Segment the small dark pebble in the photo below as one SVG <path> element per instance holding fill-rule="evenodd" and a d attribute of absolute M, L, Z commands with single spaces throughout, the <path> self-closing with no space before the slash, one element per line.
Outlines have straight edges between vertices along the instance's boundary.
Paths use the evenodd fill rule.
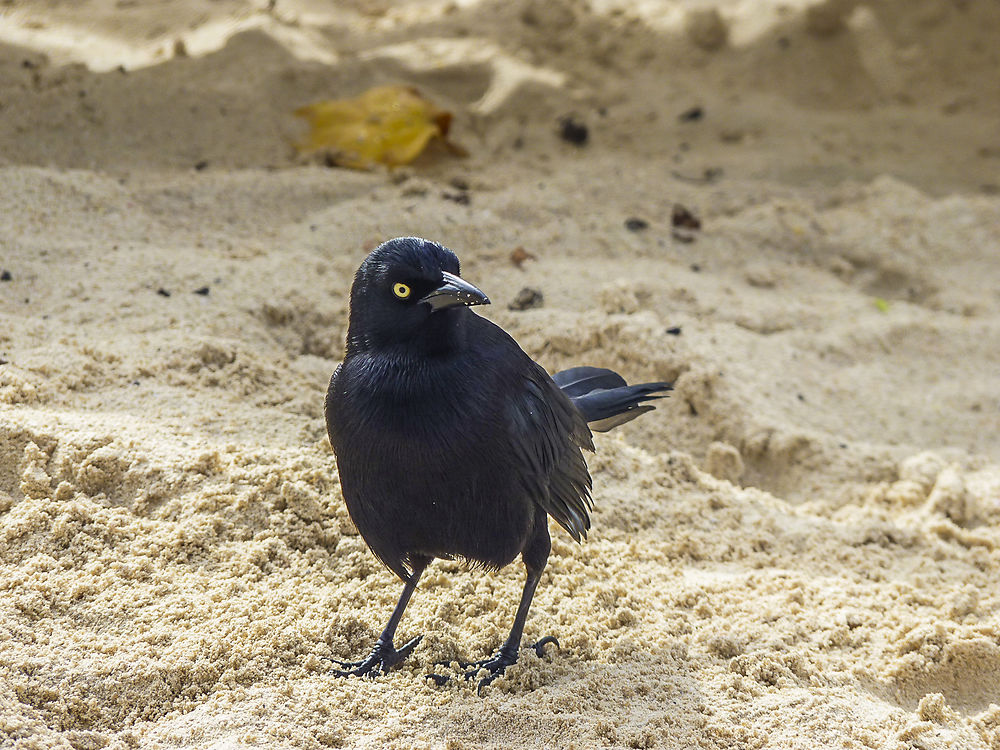
<path fill-rule="evenodd" d="M 140 385 L 140 381 L 138 380 L 134 380 L 130 383 L 134 386 L 138 386 Z"/>
<path fill-rule="evenodd" d="M 442 198 L 449 200 L 461 205 L 468 205 L 471 203 L 471 199 L 468 193 L 463 192 L 457 193 L 450 193 L 446 192 L 442 194 Z"/>
<path fill-rule="evenodd" d="M 666 329 L 666 334 L 677 336 L 681 335 L 682 331 L 681 327 L 675 326 L 670 328 Z"/>
<path fill-rule="evenodd" d="M 704 109 L 700 106 L 695 106 L 686 110 L 679 115 L 678 118 L 681 122 L 691 122 L 701 120 L 704 115 Z"/>
<path fill-rule="evenodd" d="M 701 267 L 699 264 L 695 263 L 690 265 L 690 270 L 693 272 L 697 273 L 701 271 Z"/>
<path fill-rule="evenodd" d="M 682 228 L 696 230 L 701 228 L 701 221 L 688 209 L 682 205 L 675 203 L 672 209 L 672 226 Z"/>
<path fill-rule="evenodd" d="M 194 293 L 199 295 L 206 296 L 208 295 L 210 290 L 208 286 L 204 286 L 194 290 Z"/>
<path fill-rule="evenodd" d="M 461 191 L 469 191 L 469 183 L 465 178 L 458 176 L 452 178 L 449 182 L 450 186 L 454 188 Z"/>
<path fill-rule="evenodd" d="M 527 287 L 520 290 L 513 301 L 508 306 L 509 310 L 522 311 L 528 309 L 542 306 L 543 302 L 543 296 L 541 291 Z"/>
<path fill-rule="evenodd" d="M 806 399 L 805 398 L 803 394 L 799 393 L 797 395 L 797 399 L 801 402 L 805 402 Z"/>
<path fill-rule="evenodd" d="M 194 166 L 195 171 L 202 171 L 206 169 L 209 164 L 207 160 L 200 160 Z"/>
<path fill-rule="evenodd" d="M 572 116 L 565 116 L 559 120 L 559 135 L 563 140 L 578 146 L 582 146 L 587 143 L 589 136 L 589 130 L 586 125 L 578 121 Z"/>
<path fill-rule="evenodd" d="M 9 363 L 9 360 L 5 358 L 1 357 L 0 358 L 0 365 L 4 365 Z"/>
<path fill-rule="evenodd" d="M 13 278 L 11 273 L 7 270 L 3 270 L 0 274 L 0 281 L 11 281 Z"/>
<path fill-rule="evenodd" d="M 627 218 L 624 223 L 625 228 L 630 231 L 635 232 L 641 231 L 647 229 L 649 225 L 646 220 L 636 217 Z"/>
<path fill-rule="evenodd" d="M 157 294 L 164 297 L 169 297 L 171 296 L 171 292 L 162 287 L 157 290 Z"/>

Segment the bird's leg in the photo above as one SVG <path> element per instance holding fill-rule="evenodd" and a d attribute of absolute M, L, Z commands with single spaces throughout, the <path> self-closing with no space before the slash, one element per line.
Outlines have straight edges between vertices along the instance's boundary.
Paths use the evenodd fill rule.
<path fill-rule="evenodd" d="M 535 534 L 522 553 L 522 558 L 525 564 L 527 575 L 521 598 L 509 636 L 496 654 L 490 658 L 482 661 L 461 665 L 469 670 L 465 673 L 466 679 L 473 679 L 482 668 L 490 672 L 477 684 L 480 690 L 501 675 L 508 666 L 516 663 L 524 626 L 534 593 L 544 569 L 550 549 L 550 543 L 545 512 L 541 511 L 535 518 Z M 545 645 L 549 643 L 559 644 L 554 637 L 549 636 L 538 641 L 533 647 L 539 656 L 543 655 Z"/>
<path fill-rule="evenodd" d="M 509 636 L 496 654 L 489 658 L 481 661 L 461 664 L 466 670 L 464 678 L 472 680 L 483 668 L 490 673 L 478 682 L 480 689 L 491 683 L 504 672 L 505 668 L 517 662 L 523 629 L 533 594 L 541 575 L 541 570 L 529 570 L 521 599 Z"/>
<path fill-rule="evenodd" d="M 334 659 L 332 660 L 345 669 L 332 672 L 337 676 L 375 676 L 379 673 L 385 673 L 402 661 L 414 650 L 421 640 L 423 636 L 416 636 L 397 650 L 394 646 L 393 641 L 395 632 L 420 576 L 430 560 L 422 558 L 413 562 L 414 571 L 405 584 L 399 600 L 389 620 L 369 655 L 363 660 L 356 662 L 345 662 Z"/>

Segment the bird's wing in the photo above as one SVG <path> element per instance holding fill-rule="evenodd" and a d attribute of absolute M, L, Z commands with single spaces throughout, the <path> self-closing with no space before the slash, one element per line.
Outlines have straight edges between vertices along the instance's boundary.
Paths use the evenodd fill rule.
<path fill-rule="evenodd" d="M 578 541 L 585 537 L 590 526 L 589 512 L 592 508 L 591 479 L 580 448 L 593 451 L 592 435 L 582 416 L 542 368 L 529 360 L 530 366 L 524 373 L 515 394 L 507 403 L 507 417 L 509 434 L 514 451 L 523 469 L 521 480 L 534 500 Z"/>

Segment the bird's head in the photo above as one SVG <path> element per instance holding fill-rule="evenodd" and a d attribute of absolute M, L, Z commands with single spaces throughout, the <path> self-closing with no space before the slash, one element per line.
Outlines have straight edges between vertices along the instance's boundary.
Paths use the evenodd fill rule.
<path fill-rule="evenodd" d="M 456 255 L 438 243 L 413 237 L 391 239 L 375 248 L 362 263 L 355 276 L 351 291 L 348 352 L 422 339 L 432 346 L 454 329 L 468 306 L 491 303 L 481 290 L 459 277 L 460 265 Z"/>

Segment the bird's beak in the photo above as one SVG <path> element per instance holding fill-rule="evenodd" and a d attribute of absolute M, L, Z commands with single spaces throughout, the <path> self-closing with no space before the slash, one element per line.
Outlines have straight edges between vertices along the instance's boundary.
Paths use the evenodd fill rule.
<path fill-rule="evenodd" d="M 420 302 L 427 303 L 435 311 L 459 305 L 470 306 L 484 304 L 490 304 L 490 300 L 481 290 L 457 276 L 447 272 L 442 272 L 442 281 L 441 285 L 422 298 Z"/>

